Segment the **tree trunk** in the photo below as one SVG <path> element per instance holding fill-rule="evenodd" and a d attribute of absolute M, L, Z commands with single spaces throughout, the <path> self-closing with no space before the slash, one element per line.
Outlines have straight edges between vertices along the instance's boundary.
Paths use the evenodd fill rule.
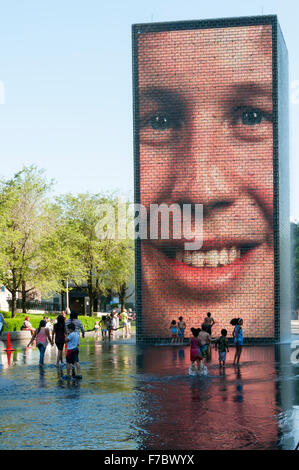
<path fill-rule="evenodd" d="M 63 289 L 61 291 L 61 310 L 64 311 L 65 311 L 65 293 Z M 61 281 L 61 282 L 64 288 L 64 281 Z"/>
<path fill-rule="evenodd" d="M 12 296 L 12 318 L 15 318 L 16 316 L 16 290 L 14 290 L 11 292 Z"/>
<path fill-rule="evenodd" d="M 92 272 L 90 271 L 88 279 L 88 290 L 90 306 L 90 316 L 93 316 L 94 310 L 94 295 L 92 283 Z"/>
<path fill-rule="evenodd" d="M 121 305 L 121 309 L 122 311 L 125 307 L 126 293 L 127 286 L 125 282 L 121 287 L 119 293 L 118 292 L 119 297 L 119 301 Z"/>
<path fill-rule="evenodd" d="M 26 282 L 24 281 L 22 281 L 22 313 L 26 313 Z"/>

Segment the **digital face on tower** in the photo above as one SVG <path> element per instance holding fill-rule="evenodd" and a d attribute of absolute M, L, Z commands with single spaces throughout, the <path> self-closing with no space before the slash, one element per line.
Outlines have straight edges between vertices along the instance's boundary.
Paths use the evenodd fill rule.
<path fill-rule="evenodd" d="M 140 282 L 142 313 L 142 337 L 170 337 L 170 322 L 182 316 L 187 326 L 186 336 L 190 336 L 190 328 L 200 326 L 209 311 L 216 322 L 212 333 L 219 334 L 222 328 L 232 329 L 229 323 L 232 317 L 242 317 L 244 335 L 248 337 L 274 337 L 274 262 L 273 239 L 273 122 L 272 79 L 272 25 L 258 25 L 203 29 L 187 29 L 139 33 L 137 42 L 138 84 L 138 157 L 140 202 L 150 214 L 151 205 L 174 204 L 178 207 L 203 205 L 202 227 L 203 242 L 200 249 L 186 249 L 186 237 L 173 237 L 171 219 L 168 239 L 161 236 L 161 226 L 156 237 L 149 236 L 141 240 L 140 260 L 141 266 Z M 194 228 L 194 210 L 191 210 L 191 228 Z"/>

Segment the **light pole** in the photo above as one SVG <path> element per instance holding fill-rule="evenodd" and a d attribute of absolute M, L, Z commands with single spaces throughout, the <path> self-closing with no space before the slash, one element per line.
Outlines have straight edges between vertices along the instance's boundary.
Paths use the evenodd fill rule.
<path fill-rule="evenodd" d="M 69 314 L 70 314 L 69 301 L 69 293 L 68 278 L 66 280 L 66 313 Z"/>

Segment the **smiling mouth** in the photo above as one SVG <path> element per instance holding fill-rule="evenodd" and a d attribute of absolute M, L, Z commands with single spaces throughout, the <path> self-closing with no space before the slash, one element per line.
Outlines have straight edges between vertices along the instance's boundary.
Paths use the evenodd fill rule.
<path fill-rule="evenodd" d="M 205 249 L 190 251 L 183 250 L 182 248 L 173 246 L 163 246 L 159 249 L 170 259 L 175 260 L 183 264 L 198 268 L 217 268 L 226 266 L 232 264 L 238 260 L 240 260 L 244 257 L 261 243 L 248 243 L 238 246 L 227 246 L 216 249 L 205 250 Z"/>

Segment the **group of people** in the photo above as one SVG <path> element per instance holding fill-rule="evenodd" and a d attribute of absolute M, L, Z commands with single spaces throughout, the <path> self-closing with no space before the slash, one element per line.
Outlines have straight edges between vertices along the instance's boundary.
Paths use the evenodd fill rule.
<path fill-rule="evenodd" d="M 178 323 L 176 320 L 172 320 L 170 325 L 171 335 L 171 343 L 183 343 L 185 335 L 186 324 L 182 316 L 180 316 L 178 320 Z M 211 317 L 211 313 L 209 311 L 202 325 L 202 328 L 206 331 L 211 335 L 212 335 L 212 328 L 215 323 L 214 319 Z"/>
<path fill-rule="evenodd" d="M 39 327 L 35 330 L 27 347 L 31 347 L 31 344 L 35 341 L 40 353 L 39 365 L 43 368 L 46 349 L 49 343 L 53 346 L 56 345 L 57 349 L 57 355 L 56 366 L 61 367 L 64 365 L 63 360 L 63 351 L 65 348 L 66 354 L 67 375 L 63 378 L 69 379 L 71 378 L 71 374 L 78 379 L 82 379 L 80 372 L 79 352 L 80 338 L 80 330 L 83 338 L 85 334 L 84 328 L 76 313 L 71 313 L 69 319 L 66 319 L 66 315 L 63 311 L 58 317 L 52 328 L 49 325 L 46 318 L 40 321 Z"/>
<path fill-rule="evenodd" d="M 46 349 L 48 344 L 56 345 L 57 351 L 56 367 L 64 366 L 63 357 L 63 352 L 65 348 L 67 372 L 66 379 L 71 378 L 71 374 L 78 378 L 83 378 L 80 374 L 79 352 L 80 338 L 80 332 L 85 336 L 84 328 L 76 313 L 71 313 L 69 320 L 63 311 L 54 322 L 47 317 L 40 321 L 39 327 L 35 330 L 29 321 L 29 317 L 25 317 L 21 330 L 31 331 L 31 339 L 27 346 L 29 348 L 34 341 L 40 352 L 39 366 L 43 368 Z M 211 355 L 211 344 L 215 343 L 215 348 L 218 352 L 219 366 L 225 368 L 226 360 L 226 353 L 230 351 L 226 328 L 221 330 L 221 336 L 217 338 L 212 338 L 212 328 L 215 322 L 209 311 L 200 328 L 191 327 L 190 354 L 191 366 L 189 370 L 191 375 L 198 374 L 208 375 L 206 363 Z M 95 339 L 99 339 L 101 330 L 103 340 L 109 340 L 113 339 L 116 331 L 122 328 L 123 338 L 128 338 L 131 333 L 131 323 L 135 318 L 131 309 L 122 309 L 121 313 L 114 310 L 95 323 L 94 334 Z M 233 318 L 230 323 L 234 326 L 232 334 L 235 346 L 235 354 L 233 364 L 239 365 L 243 343 L 243 318 Z M 184 343 L 186 324 L 182 316 L 177 320 L 172 320 L 170 325 L 171 335 L 171 343 Z M 2 325 L 6 321 L 1 317 Z"/>
<path fill-rule="evenodd" d="M 131 323 L 135 318 L 132 309 L 123 309 L 119 312 L 116 311 L 118 310 L 114 310 L 109 314 L 102 316 L 101 320 L 96 322 L 94 328 L 94 335 L 95 339 L 100 339 L 100 331 L 102 334 L 102 340 L 109 340 L 114 339 L 116 335 L 118 330 L 122 330 L 122 338 L 129 338 L 131 335 Z"/>
<path fill-rule="evenodd" d="M 82 323 L 78 318 L 78 314 L 72 312 L 68 320 L 65 312 L 61 313 L 54 322 L 47 317 L 40 321 L 39 327 L 35 330 L 29 321 L 29 317 L 26 317 L 20 330 L 31 331 L 31 339 L 27 346 L 29 348 L 34 342 L 39 350 L 40 354 L 39 364 L 41 368 L 44 366 L 44 357 L 48 343 L 52 346 L 56 345 L 57 351 L 56 367 L 61 367 L 65 365 L 63 361 L 63 352 L 65 348 L 67 375 L 63 377 L 68 380 L 71 376 L 81 379 L 79 356 L 80 331 L 84 339 L 85 331 Z M 95 339 L 99 339 L 101 330 L 103 339 L 113 339 L 116 331 L 122 328 L 123 334 L 123 338 L 129 337 L 131 333 L 131 321 L 135 319 L 132 310 L 123 309 L 119 314 L 115 309 L 109 314 L 102 316 L 101 320 L 96 322 L 94 328 Z"/>
<path fill-rule="evenodd" d="M 207 368 L 205 364 L 210 354 L 211 343 L 215 343 L 215 349 L 218 350 L 219 367 L 225 367 L 226 361 L 226 353 L 229 352 L 229 344 L 227 336 L 228 333 L 226 329 L 221 329 L 221 336 L 215 339 L 212 338 L 212 327 L 215 323 L 209 312 L 201 328 L 191 328 L 192 336 L 190 343 L 190 358 L 191 362 L 190 373 L 192 375 L 198 373 L 207 375 Z M 235 354 L 233 362 L 234 365 L 239 365 L 243 344 L 243 318 L 233 318 L 230 323 L 234 326 L 232 334 L 235 346 Z"/>
<path fill-rule="evenodd" d="M 32 325 L 29 320 L 29 316 L 25 317 L 25 318 L 21 327 L 21 331 L 29 331 L 31 332 L 31 336 L 33 336 L 35 332 L 35 328 Z M 53 320 L 46 316 L 44 316 L 43 319 L 46 323 L 46 327 L 52 331 L 54 326 L 54 324 Z M 65 317 L 66 317 L 65 312 L 63 312 L 64 316 Z"/>

